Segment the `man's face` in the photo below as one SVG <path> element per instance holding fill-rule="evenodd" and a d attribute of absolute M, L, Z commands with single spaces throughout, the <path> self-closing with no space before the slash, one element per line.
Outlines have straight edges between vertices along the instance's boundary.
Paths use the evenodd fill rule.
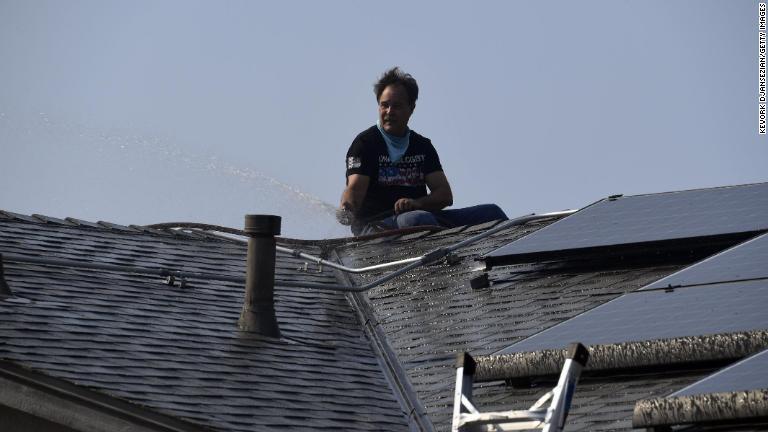
<path fill-rule="evenodd" d="M 393 84 L 387 86 L 382 93 L 378 102 L 379 121 L 384 131 L 392 135 L 401 136 L 405 134 L 408 122 L 410 117 L 413 112 L 413 107 L 409 104 L 407 92 L 403 86 L 399 84 Z"/>

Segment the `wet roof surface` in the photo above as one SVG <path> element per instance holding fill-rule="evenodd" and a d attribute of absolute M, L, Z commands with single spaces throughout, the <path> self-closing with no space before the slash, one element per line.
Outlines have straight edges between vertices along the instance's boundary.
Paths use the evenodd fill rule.
<path fill-rule="evenodd" d="M 15 296 L 0 300 L 0 357 L 53 376 L 221 431 L 245 431 L 270 429 L 304 429 L 407 430 L 407 420 L 389 387 L 352 308 L 342 294 L 276 286 L 276 311 L 283 338 L 246 337 L 235 327 L 242 305 L 244 286 L 233 283 L 191 280 L 187 287 L 168 286 L 158 277 L 112 272 L 21 264 L 5 261 L 5 277 Z M 158 235 L 121 228 L 70 227 L 16 219 L 0 219 L 0 252 L 139 266 L 156 266 L 243 276 L 246 247 L 232 241 L 216 241 L 193 235 Z M 301 262 L 279 256 L 277 278 L 337 283 L 332 273 L 297 273 Z"/>
<path fill-rule="evenodd" d="M 474 258 L 548 224 L 544 222 L 508 229 L 458 253 L 463 261 L 454 267 L 444 264 L 419 269 L 406 278 L 395 280 L 369 291 L 368 296 L 387 335 L 438 430 L 450 429 L 455 379 L 455 355 L 463 351 L 478 355 L 488 355 L 625 293 L 633 291 L 678 269 L 679 265 L 583 272 L 525 273 L 511 276 L 498 272 L 492 275 L 497 281 L 489 289 L 472 290 L 466 283 L 480 265 Z M 432 249 L 454 243 L 475 233 L 484 227 L 474 227 L 470 232 L 441 232 L 429 235 L 421 234 L 417 240 L 410 236 L 370 243 L 352 244 L 339 250 L 348 264 L 361 265 L 423 254 Z M 575 403 L 590 405 L 585 401 L 598 398 L 605 407 L 599 416 L 588 409 L 575 409 L 568 420 L 586 425 L 602 424 L 605 429 L 617 428 L 617 421 L 624 427 L 631 422 L 632 405 L 629 395 L 616 406 L 625 390 L 622 384 L 612 386 L 604 383 L 593 386 L 590 393 L 577 389 Z M 477 399 L 481 405 L 501 405 L 506 409 L 525 409 L 551 387 L 524 392 L 525 398 L 503 386 L 492 391 L 476 389 Z M 681 380 L 639 379 L 630 386 L 640 388 L 631 394 L 632 400 L 652 394 L 671 392 L 697 379 L 700 374 Z M 359 285 L 376 275 L 355 278 Z"/>

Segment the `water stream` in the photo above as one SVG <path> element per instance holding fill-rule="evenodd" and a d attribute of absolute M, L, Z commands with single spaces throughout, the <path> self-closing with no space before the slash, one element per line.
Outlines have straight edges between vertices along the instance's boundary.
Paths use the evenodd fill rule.
<path fill-rule="evenodd" d="M 282 216 L 282 235 L 287 237 L 313 239 L 346 236 L 349 230 L 336 222 L 334 215 L 335 206 L 304 192 L 300 187 L 288 184 L 259 171 L 257 167 L 244 166 L 212 155 L 196 154 L 171 138 L 135 132 L 125 129 L 111 130 L 55 119 L 44 113 L 21 115 L 0 112 L 0 199 L 0 209 L 27 214 L 35 213 L 63 218 L 68 216 L 91 221 L 101 220 L 123 224 L 147 224 L 163 222 L 198 222 L 241 228 L 244 214 L 276 214 Z"/>

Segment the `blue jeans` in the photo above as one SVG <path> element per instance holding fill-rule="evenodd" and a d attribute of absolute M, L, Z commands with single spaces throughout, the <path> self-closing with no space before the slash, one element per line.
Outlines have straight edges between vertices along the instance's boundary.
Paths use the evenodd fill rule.
<path fill-rule="evenodd" d="M 376 223 L 376 225 L 383 226 L 392 229 L 429 225 L 435 225 L 450 228 L 465 225 L 474 225 L 496 220 L 507 220 L 508 218 L 502 209 L 494 204 L 484 204 L 465 208 L 433 211 L 415 210 L 388 217 Z M 375 228 L 369 223 L 358 233 L 354 235 L 363 235 L 375 232 Z"/>

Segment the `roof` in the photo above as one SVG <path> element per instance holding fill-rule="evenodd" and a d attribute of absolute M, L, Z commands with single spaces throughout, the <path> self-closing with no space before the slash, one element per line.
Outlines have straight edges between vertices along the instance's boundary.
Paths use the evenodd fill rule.
<path fill-rule="evenodd" d="M 283 337 L 279 340 L 241 334 L 235 325 L 242 307 L 243 284 L 190 280 L 185 287 L 168 285 L 159 277 L 5 262 L 5 278 L 14 295 L 0 302 L 0 358 L 39 373 L 73 383 L 191 423 L 222 431 L 250 431 L 258 428 L 288 428 L 380 430 L 407 429 L 408 424 L 353 311 L 343 294 L 277 286 L 276 311 Z M 2 253 L 53 257 L 101 263 L 172 267 L 236 275 L 244 272 L 245 249 L 242 243 L 180 232 L 173 234 L 116 226 L 73 225 L 8 216 L 0 220 L 0 249 Z M 302 261 L 281 257 L 277 265 L 277 276 L 316 282 L 336 282 L 332 273 L 297 273 Z M 319 254 L 319 247 L 304 245 L 306 249 Z"/>
<path fill-rule="evenodd" d="M 704 292 L 716 284 L 743 282 L 738 275 L 712 282 L 702 281 L 702 263 L 687 277 L 685 269 L 764 233 L 762 227 L 737 236 L 700 236 L 684 245 L 656 241 L 652 248 L 610 248 L 609 253 L 590 251 L 589 259 L 566 253 L 532 261 L 485 265 L 484 256 L 564 218 L 553 217 L 505 228 L 453 253 L 455 258 L 420 267 L 360 294 L 281 286 L 305 283 L 361 286 L 390 271 L 350 275 L 310 265 L 295 256 L 278 255 L 276 305 L 282 339 L 242 335 L 235 326 L 242 305 L 243 283 L 189 280 L 186 287 L 164 285 L 161 277 L 5 262 L 5 278 L 14 295 L 0 301 L 0 359 L 181 421 L 215 430 L 245 430 L 256 426 L 271 428 L 371 430 L 450 430 L 453 405 L 456 355 L 465 352 L 480 356 L 508 353 L 511 376 L 475 385 L 474 399 L 485 410 L 525 409 L 554 386 L 562 359 L 560 350 L 536 340 L 570 326 L 577 330 L 597 312 L 631 296 Z M 625 430 L 656 425 L 693 425 L 694 430 L 768 430 L 768 422 L 760 415 L 733 410 L 733 391 L 706 403 L 679 391 L 713 379 L 718 372 L 768 349 L 768 323 L 752 315 L 747 327 L 736 325 L 714 305 L 709 313 L 711 326 L 656 337 L 637 322 L 638 339 L 616 340 L 600 327 L 593 329 L 592 357 L 577 386 L 566 430 Z M 159 268 L 174 268 L 242 278 L 245 258 L 244 243 L 196 230 L 151 229 L 9 214 L 0 219 L 0 252 Z M 307 242 L 283 239 L 279 243 L 357 267 L 419 256 L 501 226 L 498 221 L 476 226 L 373 237 Z M 755 254 L 728 254 L 751 288 L 760 292 L 751 307 L 767 309 L 768 279 L 743 257 Z M 678 414 L 683 403 L 709 413 L 732 412 L 733 416 L 692 417 Z M 477 276 L 487 276 L 491 286 L 470 284 Z M 745 389 L 757 399 L 765 389 Z M 674 280 L 676 285 L 653 285 L 660 280 Z"/>
<path fill-rule="evenodd" d="M 627 292 L 635 290 L 680 268 L 675 264 L 649 268 L 611 269 L 599 271 L 577 271 L 499 275 L 502 279 L 486 290 L 471 290 L 465 284 L 467 277 L 478 264 L 473 258 L 530 232 L 547 222 L 506 231 L 473 248 L 460 252 L 463 262 L 456 266 L 438 266 L 425 269 L 405 283 L 394 282 L 372 290 L 368 294 L 390 341 L 404 365 L 430 415 L 441 431 L 450 426 L 455 378 L 453 366 L 456 354 L 464 351 L 480 355 L 490 354 Z M 457 233 L 444 232 L 434 235 L 431 242 L 415 242 L 408 238 L 395 239 L 384 245 L 350 245 L 342 251 L 349 263 L 368 263 L 380 259 L 388 260 L 427 252 L 430 247 L 459 240 L 473 234 L 465 230 Z M 609 429 L 615 429 L 618 425 L 591 411 L 611 410 L 614 420 L 623 416 L 615 410 L 616 391 L 598 385 L 590 398 L 594 403 L 583 408 L 590 411 L 591 422 L 606 423 Z M 490 387 L 486 390 L 493 405 L 526 407 L 541 395 L 542 389 L 526 390 L 521 398 L 514 392 L 510 393 L 502 381 L 500 390 Z M 569 418 L 569 423 L 578 422 L 581 417 L 578 400 Z M 631 421 L 632 405 L 624 404 L 623 409 Z M 656 380 L 645 385 L 661 393 Z M 681 382 L 677 381 L 668 386 L 671 392 Z M 582 384 L 577 391 L 577 397 L 584 395 Z M 658 393 L 640 393 L 645 397 Z"/>

